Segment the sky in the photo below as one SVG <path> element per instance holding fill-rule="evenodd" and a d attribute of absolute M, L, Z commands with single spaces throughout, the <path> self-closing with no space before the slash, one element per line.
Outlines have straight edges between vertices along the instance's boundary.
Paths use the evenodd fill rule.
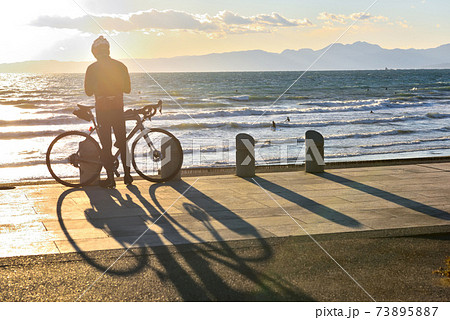
<path fill-rule="evenodd" d="M 446 0 L 225 0 L 168 0 L 162 1 L 144 0 L 2 0 L 0 6 L 0 63 L 7 63 L 34 60 L 87 61 L 93 60 L 90 50 L 93 40 L 103 33 L 111 42 L 111 55 L 116 59 L 136 58 L 157 58 L 259 49 L 271 52 L 281 52 L 286 49 L 298 50 L 303 48 L 320 49 L 336 41 L 346 44 L 358 41 L 366 41 L 389 49 L 398 48 L 431 48 L 450 43 L 450 1 Z"/>

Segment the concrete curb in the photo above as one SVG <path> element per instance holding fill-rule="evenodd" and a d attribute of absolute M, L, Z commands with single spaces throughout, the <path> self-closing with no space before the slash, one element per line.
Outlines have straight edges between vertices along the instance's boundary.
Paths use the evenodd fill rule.
<path fill-rule="evenodd" d="M 450 162 L 450 156 L 443 156 L 439 157 L 416 158 L 394 159 L 373 160 L 357 161 L 333 162 L 326 162 L 325 170 L 331 169 L 354 168 L 364 167 L 387 166 L 418 164 L 437 163 Z M 185 177 L 210 176 L 215 175 L 234 175 L 236 171 L 235 165 L 226 167 L 202 168 L 204 167 L 185 168 L 181 170 L 181 176 Z M 305 164 L 295 165 L 297 164 L 289 164 L 287 165 L 278 165 L 256 166 L 255 173 L 287 172 L 294 171 L 304 171 L 305 167 Z M 37 185 L 56 184 L 57 182 L 52 179 L 42 179 L 40 180 L 26 181 L 14 183 L 8 183 L 0 184 L 0 190 L 12 189 L 17 186 Z M 132 176 L 136 180 L 143 180 L 140 176 Z"/>

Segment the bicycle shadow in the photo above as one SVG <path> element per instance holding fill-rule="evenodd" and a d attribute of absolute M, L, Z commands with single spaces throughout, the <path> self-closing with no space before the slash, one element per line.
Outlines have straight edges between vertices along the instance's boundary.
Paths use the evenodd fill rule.
<path fill-rule="evenodd" d="M 226 268 L 243 276 L 257 286 L 262 294 L 256 299 L 265 300 L 277 300 L 314 301 L 311 297 L 296 288 L 292 288 L 289 283 L 255 271 L 249 264 L 267 261 L 273 256 L 272 248 L 253 226 L 241 219 L 233 212 L 184 181 L 179 181 L 150 185 L 149 194 L 154 205 L 163 215 L 158 221 L 158 226 L 162 228 L 163 235 L 179 243 L 186 243 L 192 239 L 198 242 L 189 244 L 189 250 L 179 250 L 178 252 L 200 282 L 201 291 L 194 292 L 181 281 L 177 281 L 179 268 L 178 262 L 174 260 L 167 261 L 161 260 L 167 272 L 166 276 L 171 280 L 184 300 L 243 300 L 252 300 L 256 298 L 250 294 L 233 289 L 221 276 L 210 267 L 211 262 L 215 262 Z M 182 206 L 189 215 L 203 224 L 213 238 L 206 240 L 181 223 L 164 208 L 156 196 L 156 189 L 167 185 L 193 203 L 184 202 Z M 250 256 L 242 256 L 222 237 L 220 232 L 213 222 L 221 224 L 225 230 L 255 238 L 258 244 Z M 139 200 L 144 207 L 149 207 L 153 206 L 141 193 L 135 186 L 127 187 Z"/>
<path fill-rule="evenodd" d="M 311 297 L 281 278 L 256 270 L 251 264 L 269 261 L 273 254 L 271 246 L 261 237 L 256 229 L 241 219 L 234 213 L 185 182 L 181 181 L 162 184 L 152 184 L 144 196 L 136 186 L 130 186 L 126 189 L 132 194 L 125 194 L 117 190 L 104 191 L 95 187 L 65 190 L 60 196 L 57 205 L 58 220 L 63 231 L 72 246 L 85 261 L 100 272 L 119 277 L 125 277 L 144 272 L 151 272 L 163 282 L 169 281 L 175 288 L 180 297 L 185 301 L 251 301 L 255 300 L 272 301 L 314 301 Z M 144 236 L 136 244 L 136 248 L 128 251 L 126 256 L 128 260 L 132 259 L 132 263 L 117 264 L 110 269 L 111 259 L 99 259 L 95 252 L 84 251 L 76 238 L 72 236 L 64 222 L 63 202 L 69 195 L 73 196 L 73 192 L 83 192 L 89 199 L 89 207 L 84 210 L 86 219 L 95 227 L 106 232 L 113 239 L 121 244 L 125 250 L 132 242 L 142 234 L 140 227 L 146 228 L 156 221 L 158 231 L 147 229 Z M 190 186 L 189 192 L 183 195 L 192 203 L 181 203 L 187 215 L 199 221 L 207 230 L 208 235 L 199 236 L 176 218 L 167 213 L 156 194 L 156 190 L 163 186 L 169 186 L 182 195 Z M 240 254 L 238 249 L 227 243 L 216 226 L 217 221 L 221 224 L 221 229 L 243 235 L 256 237 L 257 244 L 252 252 Z M 142 223 L 136 222 L 129 234 L 123 234 L 123 226 L 116 228 L 120 222 L 113 222 L 113 219 L 103 219 L 109 212 L 118 210 L 133 210 L 133 214 L 139 214 Z M 245 288 L 236 288 L 225 276 L 231 272 L 251 282 L 256 289 L 252 292 L 245 291 Z M 175 243 L 190 243 L 189 239 L 199 243 L 167 246 L 162 238 L 176 239 Z M 120 256 L 120 250 L 108 255 Z M 224 215 L 234 219 L 221 219 Z M 211 212 L 210 208 L 220 209 Z"/>
<path fill-rule="evenodd" d="M 75 192 L 83 192 L 89 197 L 91 208 L 85 208 L 84 213 L 86 218 L 94 227 L 104 231 L 118 242 L 126 249 L 130 243 L 123 238 L 123 234 L 116 233 L 116 225 L 108 225 L 112 220 L 103 218 L 111 211 L 120 209 L 121 207 L 125 207 L 133 200 L 129 199 L 125 200 L 119 192 L 115 190 L 106 192 L 96 187 L 85 187 L 83 188 L 74 188 L 66 190 L 59 196 L 56 209 L 58 221 L 63 232 L 69 242 L 75 250 L 84 260 L 97 269 L 102 272 L 108 271 L 111 275 L 126 276 L 136 273 L 143 269 L 147 264 L 145 257 L 147 250 L 145 246 L 137 247 L 133 250 L 127 251 L 135 260 L 135 264 L 123 269 L 109 268 L 110 264 L 102 264 L 96 255 L 84 250 L 80 246 L 79 241 L 72 236 L 64 221 L 64 213 L 62 209 L 64 200 L 70 195 Z M 142 227 L 145 227 L 144 221 L 142 221 Z M 115 198 L 119 203 L 114 200 Z"/>

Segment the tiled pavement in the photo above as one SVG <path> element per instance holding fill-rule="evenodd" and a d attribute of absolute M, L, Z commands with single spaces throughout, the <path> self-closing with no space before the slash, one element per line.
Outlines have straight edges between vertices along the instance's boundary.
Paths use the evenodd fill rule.
<path fill-rule="evenodd" d="M 96 187 L 72 189 L 56 184 L 21 186 L 11 190 L 0 190 L 0 257 L 126 248 L 136 241 L 135 246 L 154 246 L 215 241 L 291 236 L 295 235 L 333 233 L 428 226 L 450 226 L 450 163 L 423 164 L 326 170 L 324 174 L 316 175 L 299 172 L 283 172 L 258 174 L 254 179 L 244 179 L 231 175 L 192 177 L 166 184 L 154 184 L 141 180 L 135 181 L 134 186 L 128 188 L 119 181 L 117 189 L 107 190 Z"/>

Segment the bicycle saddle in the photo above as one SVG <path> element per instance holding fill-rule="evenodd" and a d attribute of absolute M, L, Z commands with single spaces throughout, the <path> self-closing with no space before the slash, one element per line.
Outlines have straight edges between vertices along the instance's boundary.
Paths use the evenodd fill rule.
<path fill-rule="evenodd" d="M 81 110 L 86 111 L 88 111 L 96 107 L 94 106 L 89 106 L 78 104 L 77 103 L 77 108 L 78 106 Z"/>
<path fill-rule="evenodd" d="M 77 104 L 77 106 L 79 109 L 74 110 L 73 113 L 75 115 L 79 118 L 85 120 L 85 121 L 89 121 L 93 120 L 93 115 L 91 111 L 90 110 L 94 107 Z"/>

